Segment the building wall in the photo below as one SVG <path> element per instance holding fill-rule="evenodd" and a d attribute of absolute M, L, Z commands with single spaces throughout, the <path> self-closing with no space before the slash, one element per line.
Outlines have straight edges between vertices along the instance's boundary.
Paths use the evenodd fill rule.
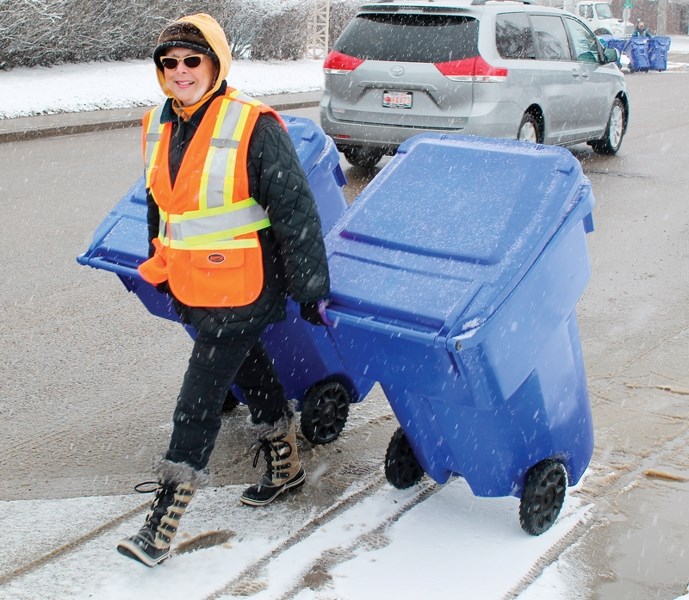
<path fill-rule="evenodd" d="M 658 13 L 661 3 L 659 0 L 633 0 L 634 5 L 631 11 L 630 21 L 635 24 L 640 20 L 643 20 L 647 28 L 654 34 L 674 35 L 685 35 L 689 34 L 689 0 L 684 0 L 681 2 L 667 2 L 666 7 L 666 32 L 658 32 Z M 612 0 L 611 4 L 614 15 L 621 18 L 624 4 L 624 0 Z"/>

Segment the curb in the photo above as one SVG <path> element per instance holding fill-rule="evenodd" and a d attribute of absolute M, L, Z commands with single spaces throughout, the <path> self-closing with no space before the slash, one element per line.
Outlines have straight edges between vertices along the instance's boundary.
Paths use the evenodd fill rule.
<path fill-rule="evenodd" d="M 46 115 L 0 120 L 0 143 L 36 140 L 42 138 L 69 135 L 134 127 L 140 126 L 143 115 L 153 106 L 130 108 Z M 317 107 L 323 92 L 322 91 L 255 97 L 278 111 Z"/>

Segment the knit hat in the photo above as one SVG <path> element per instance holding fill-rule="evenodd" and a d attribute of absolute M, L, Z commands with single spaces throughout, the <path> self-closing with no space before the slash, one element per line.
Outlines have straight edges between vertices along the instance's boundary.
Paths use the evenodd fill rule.
<path fill-rule="evenodd" d="M 189 22 L 178 20 L 167 26 L 161 33 L 158 39 L 158 46 L 154 49 L 153 58 L 158 69 L 162 71 L 161 57 L 168 48 L 177 47 L 185 48 L 208 55 L 217 65 L 219 61 L 217 56 L 199 28 Z"/>

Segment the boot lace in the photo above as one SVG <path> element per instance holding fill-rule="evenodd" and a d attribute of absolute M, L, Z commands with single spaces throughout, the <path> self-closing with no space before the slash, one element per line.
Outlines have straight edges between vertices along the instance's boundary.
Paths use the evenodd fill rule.
<path fill-rule="evenodd" d="M 160 525 L 160 520 L 164 515 L 168 506 L 174 501 L 175 485 L 171 484 L 164 485 L 157 481 L 145 481 L 134 486 L 135 491 L 142 494 L 155 493 L 155 497 L 152 503 L 150 511 L 146 518 L 146 524 L 155 529 Z"/>
<path fill-rule="evenodd" d="M 274 473 L 277 479 L 289 477 L 288 473 L 282 472 L 290 467 L 291 463 L 285 461 L 292 455 L 292 448 L 290 444 L 283 441 L 286 435 L 285 433 L 279 436 L 269 439 L 265 438 L 259 440 L 259 445 L 256 451 L 253 462 L 253 467 L 256 468 L 261 452 L 263 452 L 267 467 L 265 477 L 272 482 Z M 278 458 L 276 466 L 273 463 L 273 451 Z"/>

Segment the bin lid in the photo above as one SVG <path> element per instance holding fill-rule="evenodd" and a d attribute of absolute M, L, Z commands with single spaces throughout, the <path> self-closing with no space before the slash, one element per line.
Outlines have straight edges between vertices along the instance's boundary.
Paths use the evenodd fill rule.
<path fill-rule="evenodd" d="M 313 120 L 301 117 L 282 114 L 281 115 L 287 126 L 288 131 L 296 150 L 305 173 L 308 175 L 312 169 L 316 166 L 325 146 L 326 140 L 325 133 Z"/>
<path fill-rule="evenodd" d="M 565 148 L 460 135 L 423 134 L 405 141 L 395 156 L 372 181 L 326 237 L 331 278 L 332 308 L 398 325 L 456 334 L 477 327 L 491 315 L 517 284 L 576 205 L 588 200 L 580 219 L 590 214 L 593 201 L 589 184 L 577 159 Z"/>
<path fill-rule="evenodd" d="M 120 275 L 133 275 L 139 264 L 148 257 L 147 209 L 144 177 L 142 177 L 135 182 L 107 216 L 95 230 L 92 241 L 87 251 L 77 257 L 77 261 L 81 264 L 114 272 Z"/>

